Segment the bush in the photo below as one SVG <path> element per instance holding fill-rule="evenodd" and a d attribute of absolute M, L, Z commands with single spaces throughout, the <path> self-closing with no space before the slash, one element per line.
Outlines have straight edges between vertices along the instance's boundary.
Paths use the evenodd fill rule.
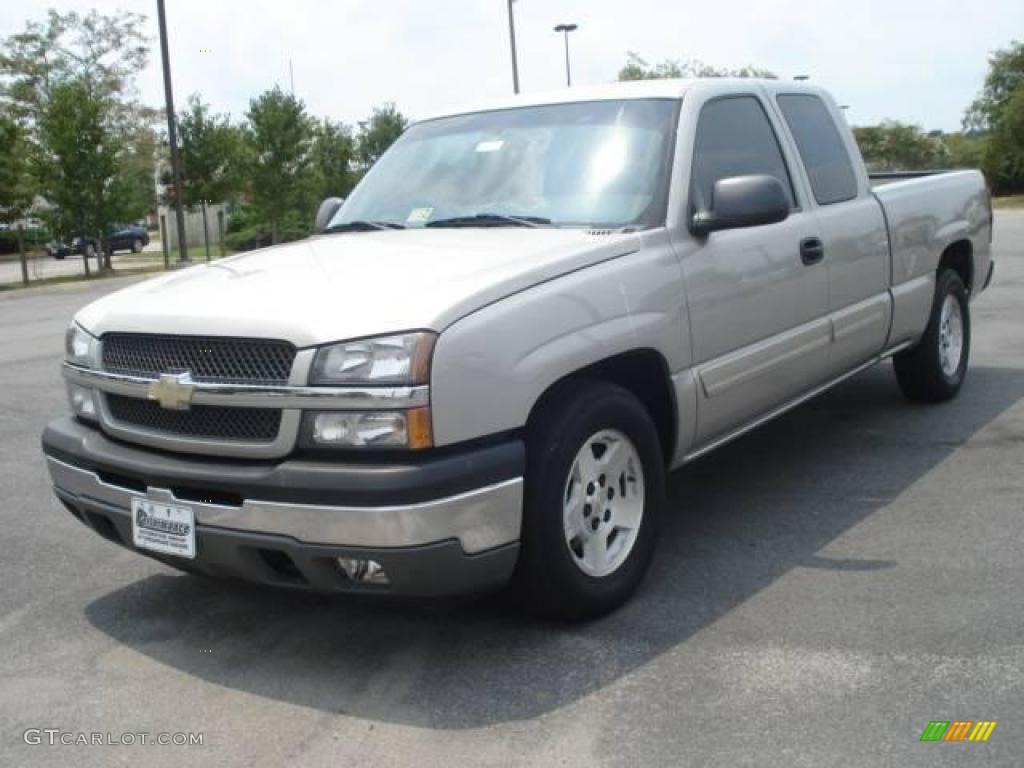
<path fill-rule="evenodd" d="M 235 212 L 229 221 L 225 238 L 225 245 L 229 250 L 238 251 L 253 250 L 271 245 L 272 237 L 269 223 L 264 220 L 253 207 L 244 207 Z M 295 213 L 290 213 L 281 218 L 280 242 L 288 242 L 302 239 L 310 235 L 312 230 L 310 220 Z"/>
<path fill-rule="evenodd" d="M 48 231 L 44 229 L 28 229 L 23 231 L 23 239 L 25 248 L 27 252 L 35 249 L 40 248 L 48 242 L 50 238 Z M 17 232 L 12 230 L 4 230 L 0 232 L 0 254 L 4 255 L 19 253 Z"/>

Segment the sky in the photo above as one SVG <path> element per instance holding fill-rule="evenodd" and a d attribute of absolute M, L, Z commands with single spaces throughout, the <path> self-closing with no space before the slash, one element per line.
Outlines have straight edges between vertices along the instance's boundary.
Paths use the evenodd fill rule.
<path fill-rule="evenodd" d="M 990 53 L 1024 34 L 1024 2 L 1017 0 L 757 0 L 704 2 L 675 0 L 515 0 L 521 86 L 525 92 L 565 88 L 563 37 L 552 30 L 557 23 L 579 24 L 570 39 L 574 83 L 590 84 L 614 81 L 630 50 L 649 60 L 697 58 L 718 66 L 757 65 L 786 78 L 804 74 L 832 91 L 853 124 L 868 125 L 890 117 L 931 129 L 958 130 L 964 110 L 981 88 Z M 367 116 L 375 105 L 391 101 L 412 118 L 454 105 L 512 92 L 506 0 L 166 0 L 176 105 L 196 91 L 218 111 L 242 117 L 250 98 L 275 84 L 290 89 L 289 60 L 293 68 L 295 92 L 312 114 L 352 123 Z M 94 8 L 109 15 L 129 10 L 147 14 L 146 31 L 153 43 L 150 65 L 138 81 L 142 99 L 155 107 L 163 103 L 155 0 L 3 0 L 0 10 L 0 38 L 23 29 L 26 20 L 42 18 L 48 5 L 62 11 Z"/>

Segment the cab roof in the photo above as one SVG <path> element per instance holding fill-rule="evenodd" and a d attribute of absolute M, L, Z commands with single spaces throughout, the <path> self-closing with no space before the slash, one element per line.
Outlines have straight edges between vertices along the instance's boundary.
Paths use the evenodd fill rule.
<path fill-rule="evenodd" d="M 744 78 L 694 78 L 690 79 L 664 79 L 633 81 L 573 87 L 559 90 L 526 93 L 501 97 L 457 106 L 426 115 L 416 122 L 452 116 L 524 107 L 625 99 L 682 99 L 687 91 L 696 88 L 720 91 L 724 94 L 737 91 L 750 90 L 752 86 L 759 86 L 772 93 L 783 90 L 789 93 L 823 93 L 820 87 L 797 81 Z"/>

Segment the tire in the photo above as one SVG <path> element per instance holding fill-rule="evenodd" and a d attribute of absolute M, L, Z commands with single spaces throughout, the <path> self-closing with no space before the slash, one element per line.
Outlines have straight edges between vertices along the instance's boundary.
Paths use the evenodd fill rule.
<path fill-rule="evenodd" d="M 136 254 L 141 253 L 143 249 L 144 245 L 141 239 L 136 238 L 132 241 L 131 246 L 131 251 Z"/>
<path fill-rule="evenodd" d="M 904 395 L 911 401 L 933 403 L 946 401 L 956 396 L 966 377 L 970 352 L 971 328 L 967 290 L 959 275 L 954 270 L 946 269 L 938 275 L 934 302 L 927 327 L 922 338 L 916 346 L 895 356 L 894 367 L 899 385 Z"/>
<path fill-rule="evenodd" d="M 91 242 L 85 246 L 83 253 L 84 258 L 95 258 L 97 254 L 97 251 L 95 247 Z"/>
<path fill-rule="evenodd" d="M 516 594 L 525 609 L 555 619 L 578 621 L 601 616 L 625 602 L 638 586 L 653 557 L 664 503 L 665 485 L 664 461 L 657 431 L 646 409 L 630 392 L 613 384 L 587 380 L 556 390 L 533 416 L 527 430 L 527 474 L 520 556 L 512 583 Z M 617 483 L 609 476 L 618 466 L 622 470 Z M 603 513 L 595 506 L 608 504 Z"/>

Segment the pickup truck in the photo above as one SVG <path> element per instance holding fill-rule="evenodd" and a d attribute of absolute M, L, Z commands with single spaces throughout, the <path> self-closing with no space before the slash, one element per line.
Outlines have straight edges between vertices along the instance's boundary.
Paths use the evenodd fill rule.
<path fill-rule="evenodd" d="M 930 403 L 954 398 L 966 378 L 971 337 L 970 303 L 991 281 L 992 214 L 986 184 L 978 171 L 953 172 L 872 185 L 841 111 L 825 90 L 798 82 L 717 79 L 620 84 L 517 97 L 450 112 L 415 123 L 382 157 L 347 199 L 323 202 L 313 237 L 177 271 L 108 295 L 79 311 L 67 333 L 64 372 L 72 414 L 49 424 L 41 441 L 57 495 L 73 516 L 107 539 L 185 571 L 316 591 L 440 596 L 510 585 L 528 608 L 563 619 L 585 619 L 614 609 L 633 593 L 652 559 L 664 510 L 666 474 L 884 359 L 892 358 L 898 384 L 909 400 Z"/>

